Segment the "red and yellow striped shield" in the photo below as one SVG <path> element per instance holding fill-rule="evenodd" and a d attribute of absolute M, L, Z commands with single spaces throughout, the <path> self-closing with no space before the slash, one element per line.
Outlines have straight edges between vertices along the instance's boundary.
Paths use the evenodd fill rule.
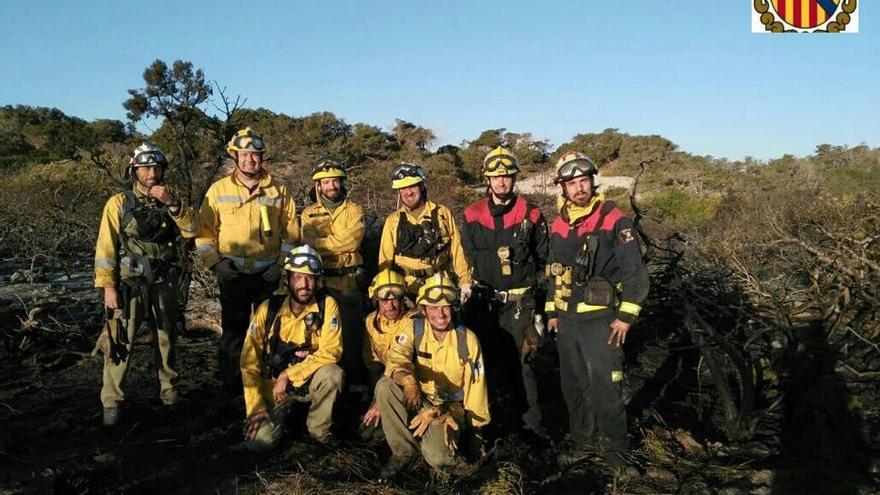
<path fill-rule="evenodd" d="M 779 16 L 782 19 L 787 23 L 798 28 L 812 28 L 821 25 L 831 18 L 838 8 L 840 0 L 772 0 L 773 5 Z"/>

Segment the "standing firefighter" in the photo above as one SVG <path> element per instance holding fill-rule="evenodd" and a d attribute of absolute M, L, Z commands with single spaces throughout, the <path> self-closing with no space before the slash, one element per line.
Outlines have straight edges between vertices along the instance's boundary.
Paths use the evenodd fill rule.
<path fill-rule="evenodd" d="M 379 253 L 379 267 L 396 269 L 404 273 L 408 296 L 413 297 L 424 280 L 435 273 L 444 272 L 456 277 L 465 297 L 469 292 L 471 277 L 454 218 L 450 210 L 427 199 L 426 175 L 419 165 L 401 163 L 392 171 L 392 188 L 399 192 L 399 200 L 404 204 L 388 216 L 384 224 Z"/>
<path fill-rule="evenodd" d="M 133 181 L 133 186 L 111 197 L 104 207 L 95 255 L 95 286 L 104 289 L 104 304 L 108 314 L 106 333 L 102 334 L 104 357 L 103 384 L 101 395 L 104 425 L 111 426 L 117 424 L 120 416 L 119 405 L 124 399 L 122 384 L 129 366 L 129 355 L 134 334 L 148 315 L 156 321 L 153 336 L 157 375 L 160 383 L 160 398 L 165 405 L 176 403 L 177 395 L 174 387 L 178 374 L 173 368 L 175 331 L 178 318 L 177 285 L 179 273 L 179 245 L 181 236 L 191 238 L 197 233 L 193 210 L 181 203 L 166 186 L 161 185 L 168 163 L 161 149 L 149 144 L 143 144 L 135 149 L 126 173 L 126 179 Z"/>
<path fill-rule="evenodd" d="M 648 294 L 649 282 L 647 270 L 642 260 L 632 221 L 595 191 L 596 166 L 585 154 L 568 151 L 556 163 L 556 182 L 560 184 L 559 214 L 550 228 L 550 255 L 548 268 L 552 288 L 546 304 L 549 331 L 557 331 L 562 391 L 568 409 L 574 456 L 584 448 L 601 448 L 609 465 L 617 469 L 624 466 L 620 453 L 628 448 L 626 419 L 622 392 L 623 370 L 623 352 L 621 347 Z"/>
<path fill-rule="evenodd" d="M 458 303 L 459 289 L 449 277 L 438 273 L 430 277 L 420 288 L 417 303 L 425 316 L 415 319 L 396 336 L 388 355 L 385 375 L 377 384 L 375 394 L 381 413 L 383 431 L 393 454 L 379 476 L 383 478 L 391 477 L 409 464 L 419 451 L 432 468 L 446 471 L 456 465 L 456 452 L 460 443 L 468 443 L 471 452 L 482 451 L 482 437 L 480 429 L 490 421 L 482 355 L 479 341 L 474 333 L 457 322 L 454 306 Z"/>
<path fill-rule="evenodd" d="M 365 386 L 367 381 L 361 354 L 364 333 L 363 322 L 363 297 L 357 286 L 356 275 L 363 260 L 359 250 L 365 231 L 363 209 L 348 198 L 345 186 L 346 172 L 341 164 L 330 158 L 322 158 L 314 165 L 311 177 L 315 184 L 316 202 L 303 210 L 301 219 L 303 243 L 313 246 L 320 254 L 323 261 L 323 280 L 329 294 L 339 303 L 342 316 L 343 354 L 342 362 L 348 385 Z"/>
<path fill-rule="evenodd" d="M 219 283 L 222 333 L 219 350 L 219 368 L 225 391 L 234 395 L 240 394 L 241 378 L 238 364 L 245 332 L 253 309 L 278 288 L 281 265 L 285 255 L 298 243 L 299 230 L 294 201 L 287 188 L 268 173 L 263 166 L 263 158 L 266 148 L 262 137 L 248 127 L 236 133 L 227 145 L 227 152 L 235 161 L 236 166 L 230 175 L 215 182 L 208 190 L 200 210 L 201 222 L 196 248 L 205 265 L 211 268 L 216 275 Z"/>
<path fill-rule="evenodd" d="M 537 348 L 540 339 L 535 325 L 543 326 L 536 311 L 537 304 L 544 305 L 543 295 L 536 288 L 545 266 L 549 247 L 548 228 L 540 209 L 513 191 L 519 169 L 518 159 L 506 148 L 498 147 L 485 156 L 482 172 L 488 183 L 488 196 L 468 206 L 464 211 L 465 223 L 462 229 L 462 243 L 473 270 L 474 279 L 490 287 L 493 295 L 492 309 L 497 309 L 497 314 L 489 308 L 476 312 L 476 319 L 482 315 L 495 319 L 498 325 L 512 336 L 502 339 L 488 334 L 483 342 L 490 368 L 497 368 L 506 372 L 490 375 L 490 385 L 496 422 L 501 420 L 503 429 L 516 431 L 524 423 L 525 427 L 540 436 L 545 435 L 541 422 L 536 379 L 529 358 Z M 526 410 L 511 403 L 497 403 L 494 399 L 525 392 Z M 521 377 L 509 376 L 507 369 L 521 370 Z M 497 344 L 490 361 L 489 341 Z M 505 366 L 510 361 L 514 366 Z M 492 329 L 496 325 L 485 325 Z"/>
<path fill-rule="evenodd" d="M 293 250 L 284 262 L 289 295 L 274 295 L 258 307 L 248 329 L 240 360 L 246 408 L 245 433 L 245 446 L 252 451 L 268 451 L 276 446 L 281 437 L 287 415 L 295 402 L 310 402 L 310 407 L 306 423 L 310 436 L 320 443 L 330 443 L 333 438 L 331 431 L 333 406 L 342 389 L 344 372 L 336 363 L 342 355 L 341 328 L 338 305 L 334 299 L 317 287 L 322 265 L 320 255 L 307 244 Z"/>
<path fill-rule="evenodd" d="M 412 314 L 408 312 L 405 303 L 405 283 L 402 275 L 386 268 L 375 276 L 368 290 L 368 294 L 377 309 L 369 314 L 365 319 L 366 337 L 363 347 L 363 358 L 369 373 L 371 390 L 375 389 L 376 384 L 386 371 L 390 349 L 397 335 L 409 328 L 412 328 Z M 367 433 L 371 433 L 369 427 L 379 427 L 381 420 L 381 409 L 374 399 L 362 420 Z"/>

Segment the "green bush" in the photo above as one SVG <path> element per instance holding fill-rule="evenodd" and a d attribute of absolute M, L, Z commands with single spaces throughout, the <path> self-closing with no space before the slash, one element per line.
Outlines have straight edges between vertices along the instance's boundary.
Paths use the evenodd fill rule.
<path fill-rule="evenodd" d="M 647 214 L 661 222 L 670 222 L 692 224 L 698 223 L 712 218 L 717 210 L 720 199 L 716 197 L 706 197 L 693 195 L 678 187 L 671 187 L 646 200 Z"/>

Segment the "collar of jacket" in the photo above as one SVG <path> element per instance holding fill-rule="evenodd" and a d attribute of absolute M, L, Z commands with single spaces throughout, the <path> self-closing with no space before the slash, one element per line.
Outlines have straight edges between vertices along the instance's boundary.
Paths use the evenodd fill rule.
<path fill-rule="evenodd" d="M 290 294 L 285 299 L 284 303 L 279 311 L 279 317 L 282 315 L 288 315 L 298 321 L 303 319 L 310 313 L 318 312 L 319 308 L 316 299 L 313 297 L 310 303 L 304 305 L 303 310 L 298 314 L 295 315 L 291 307 L 292 302 Z"/>
<path fill-rule="evenodd" d="M 330 212 L 332 213 L 339 207 L 343 205 L 347 199 L 344 194 L 339 201 L 334 202 L 330 200 L 323 196 L 323 194 L 319 194 L 319 201 L 322 206 Z"/>
<path fill-rule="evenodd" d="M 515 193 L 511 193 L 511 199 L 505 204 L 496 204 L 490 192 L 488 204 L 490 214 L 494 217 L 502 216 L 508 212 L 513 209 L 516 204 L 517 199 L 517 195 Z"/>
<path fill-rule="evenodd" d="M 272 180 L 272 178 L 268 171 L 264 169 L 262 173 L 262 176 L 257 186 L 259 189 L 263 189 L 269 187 Z M 238 180 L 236 172 L 238 170 L 236 166 L 230 174 L 233 183 L 237 186 L 247 189 L 247 187 Z"/>
<path fill-rule="evenodd" d="M 423 218 L 429 215 L 437 205 L 430 200 L 426 200 L 421 209 L 417 210 L 417 214 L 414 214 L 413 210 L 410 209 L 404 205 L 400 207 L 400 211 L 405 212 L 408 217 L 416 221 L 412 223 L 418 223 Z"/>
<path fill-rule="evenodd" d="M 557 207 L 560 214 L 570 225 L 574 225 L 581 219 L 590 215 L 604 199 L 604 194 L 600 193 L 595 193 L 587 205 L 582 207 L 576 205 L 567 199 L 563 195 L 559 195 L 557 199 Z"/>

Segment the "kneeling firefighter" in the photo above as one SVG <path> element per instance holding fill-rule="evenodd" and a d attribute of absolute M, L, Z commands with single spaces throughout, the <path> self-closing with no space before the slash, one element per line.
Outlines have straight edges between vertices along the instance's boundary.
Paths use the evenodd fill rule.
<path fill-rule="evenodd" d="M 258 307 L 247 330 L 240 360 L 246 410 L 245 431 L 245 447 L 253 451 L 267 451 L 275 447 L 281 438 L 286 417 L 295 402 L 310 402 L 306 425 L 310 436 L 317 442 L 326 444 L 334 440 L 331 432 L 333 407 L 342 389 L 344 372 L 337 364 L 342 355 L 341 321 L 337 302 L 318 287 L 322 266 L 320 255 L 310 245 L 296 247 L 286 258 L 282 267 L 287 273 L 288 295 L 278 294 L 272 296 Z"/>

